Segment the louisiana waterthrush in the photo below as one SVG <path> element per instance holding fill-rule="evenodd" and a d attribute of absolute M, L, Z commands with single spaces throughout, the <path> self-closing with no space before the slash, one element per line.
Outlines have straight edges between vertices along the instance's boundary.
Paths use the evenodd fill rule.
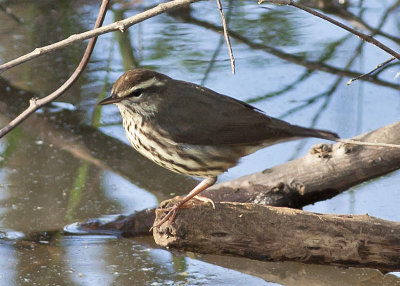
<path fill-rule="evenodd" d="M 178 209 L 186 202 L 216 182 L 217 176 L 236 165 L 240 158 L 266 146 L 303 137 L 313 137 L 333 140 L 339 138 L 337 134 L 327 131 L 301 127 L 267 116 L 260 110 L 246 103 L 218 93 L 204 87 L 184 81 L 175 80 L 163 74 L 143 69 L 135 69 L 125 72 L 115 83 L 111 92 L 111 96 L 99 102 L 99 105 L 116 104 L 120 111 L 127 137 L 133 147 L 143 155 L 163 167 L 175 172 L 192 176 L 203 178 L 202 182 L 195 187 L 186 197 L 173 207 L 157 226 L 168 220 L 172 223 Z"/>

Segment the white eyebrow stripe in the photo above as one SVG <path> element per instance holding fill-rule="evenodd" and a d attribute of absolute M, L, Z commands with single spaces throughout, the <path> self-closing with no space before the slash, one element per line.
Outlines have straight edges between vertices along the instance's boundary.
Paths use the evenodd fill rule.
<path fill-rule="evenodd" d="M 158 80 L 154 77 L 150 79 L 140 83 L 134 86 L 129 89 L 122 92 L 117 96 L 122 97 L 124 97 L 130 94 L 134 91 L 138 89 L 144 89 L 148 88 L 152 86 L 161 86 L 165 85 L 164 81 L 162 81 Z"/>

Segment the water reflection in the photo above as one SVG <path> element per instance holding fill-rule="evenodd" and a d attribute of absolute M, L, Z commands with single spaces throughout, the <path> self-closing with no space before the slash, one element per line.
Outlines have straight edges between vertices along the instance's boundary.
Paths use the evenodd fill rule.
<path fill-rule="evenodd" d="M 112 83 L 124 70 L 139 66 L 152 68 L 176 78 L 203 84 L 218 91 L 252 103 L 269 114 L 302 125 L 322 127 L 336 131 L 345 136 L 351 136 L 398 120 L 398 81 L 392 78 L 398 70 L 397 62 L 375 75 L 346 88 L 344 81 L 374 67 L 388 56 L 342 31 L 294 9 L 285 7 L 259 6 L 251 1 L 227 1 L 224 5 L 237 64 L 237 76 L 231 76 L 227 51 L 222 40 L 219 14 L 213 1 L 197 3 L 189 8 L 153 18 L 130 29 L 125 33 L 108 34 L 100 38 L 91 62 L 79 82 L 61 98 L 63 102 L 42 109 L 0 141 L 0 229 L 4 235 L 0 243 L 1 256 L 0 277 L 8 285 L 18 284 L 61 285 L 82 284 L 121 285 L 170 284 L 269 285 L 265 280 L 289 285 L 301 280 L 306 285 L 338 285 L 364 277 L 376 284 L 400 283 L 396 277 L 362 269 L 344 270 L 329 267 L 294 264 L 268 264 L 227 257 L 200 257 L 188 258 L 183 254 L 176 255 L 155 248 L 150 239 L 127 240 L 110 236 L 68 236 L 59 231 L 68 223 L 143 209 L 174 194 L 184 194 L 195 184 L 194 180 L 162 169 L 135 152 L 126 142 L 117 108 L 95 109 L 95 102 L 106 96 Z M 0 14 L 0 59 L 4 62 L 40 46 L 60 40 L 71 34 L 90 29 L 94 22 L 98 1 L 21 1 L 2 1 L 24 23 L 20 24 L 8 14 Z M 77 44 L 7 71 L 0 80 L 0 124 L 4 125 L 27 105 L 29 98 L 46 94 L 58 87 L 72 72 L 81 56 L 84 45 Z M 400 176 L 399 171 L 385 178 L 355 189 L 350 199 L 346 194 L 311 207 L 314 211 L 370 213 L 382 218 L 400 220 L 397 209 L 399 195 L 394 187 Z M 356 5 L 326 6 L 327 11 L 354 23 L 397 48 L 399 41 L 396 21 L 397 1 L 370 1 Z M 242 164 L 221 177 L 225 180 L 264 169 L 305 152 L 315 140 L 276 146 L 244 159 Z M 106 17 L 108 22 L 130 16 L 157 2 L 117 3 Z M 388 196 L 377 201 L 376 192 L 383 184 Z"/>

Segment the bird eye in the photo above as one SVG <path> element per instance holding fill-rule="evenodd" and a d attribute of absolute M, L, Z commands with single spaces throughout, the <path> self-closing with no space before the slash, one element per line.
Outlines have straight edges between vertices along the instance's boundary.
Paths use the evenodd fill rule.
<path fill-rule="evenodd" d="M 128 93 L 127 97 L 138 97 L 142 94 L 143 90 L 144 89 L 139 88 L 133 91 L 129 94 Z"/>

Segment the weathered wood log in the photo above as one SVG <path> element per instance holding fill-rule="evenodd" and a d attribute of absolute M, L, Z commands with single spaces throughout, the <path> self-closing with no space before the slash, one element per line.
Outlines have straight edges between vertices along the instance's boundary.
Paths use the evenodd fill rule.
<path fill-rule="evenodd" d="M 106 221 L 99 219 L 93 219 L 79 224 L 78 227 L 79 230 L 89 233 L 101 233 L 116 234 L 120 235 L 124 237 L 131 237 L 141 235 L 151 235 L 150 229 L 154 222 L 155 218 L 155 213 L 154 209 L 146 209 L 127 216 L 123 215 L 118 216 L 117 218 L 111 221 Z"/>
<path fill-rule="evenodd" d="M 400 270 L 400 223 L 383 220 L 365 215 L 328 215 L 312 213 L 288 208 L 263 206 L 255 204 L 231 203 L 217 203 L 214 210 L 210 204 L 193 200 L 190 207 L 179 210 L 174 222 L 170 225 L 166 222 L 161 227 L 153 229 L 154 238 L 157 244 L 164 247 L 175 248 L 202 253 L 227 254 L 267 261 L 294 261 L 307 263 L 376 268 L 385 271 L 393 271 Z M 155 223 L 159 222 L 165 215 L 165 209 L 157 209 Z M 161 205 L 165 208 L 172 206 L 177 200 L 169 200 Z"/>
<path fill-rule="evenodd" d="M 338 143 L 336 144 L 319 144 L 312 148 L 310 152 L 303 157 L 269 169 L 233 180 L 215 185 L 204 191 L 201 195 L 210 198 L 214 201 L 251 202 L 266 205 L 300 208 L 306 205 L 330 198 L 360 183 L 385 174 L 400 168 L 400 148 L 360 146 Z M 400 144 L 400 121 L 351 139 L 355 140 L 376 143 L 385 143 Z"/>
<path fill-rule="evenodd" d="M 227 182 L 220 183 L 202 192 L 202 196 L 210 198 L 216 202 L 226 201 L 231 202 L 250 202 L 264 205 L 281 206 L 300 208 L 306 205 L 332 197 L 360 183 L 400 168 L 400 149 L 381 147 L 371 147 L 350 145 L 339 143 L 333 145 L 329 144 L 320 144 L 315 147 L 307 154 L 300 158 L 258 173 L 246 176 Z M 400 143 L 400 121 L 371 132 L 352 138 L 355 140 L 385 143 Z M 121 226 L 122 222 L 129 224 L 142 225 L 140 229 L 150 228 L 152 224 L 145 224 L 152 220 L 146 220 L 142 223 L 133 215 L 128 218 L 115 220 L 115 229 L 123 228 L 127 235 L 136 235 L 132 232 L 127 231 L 128 227 Z M 111 229 L 113 221 L 104 225 L 100 222 L 96 224 L 99 230 L 103 229 Z M 150 216 L 151 212 L 146 210 L 145 214 Z M 84 230 L 85 225 L 81 225 Z"/>

